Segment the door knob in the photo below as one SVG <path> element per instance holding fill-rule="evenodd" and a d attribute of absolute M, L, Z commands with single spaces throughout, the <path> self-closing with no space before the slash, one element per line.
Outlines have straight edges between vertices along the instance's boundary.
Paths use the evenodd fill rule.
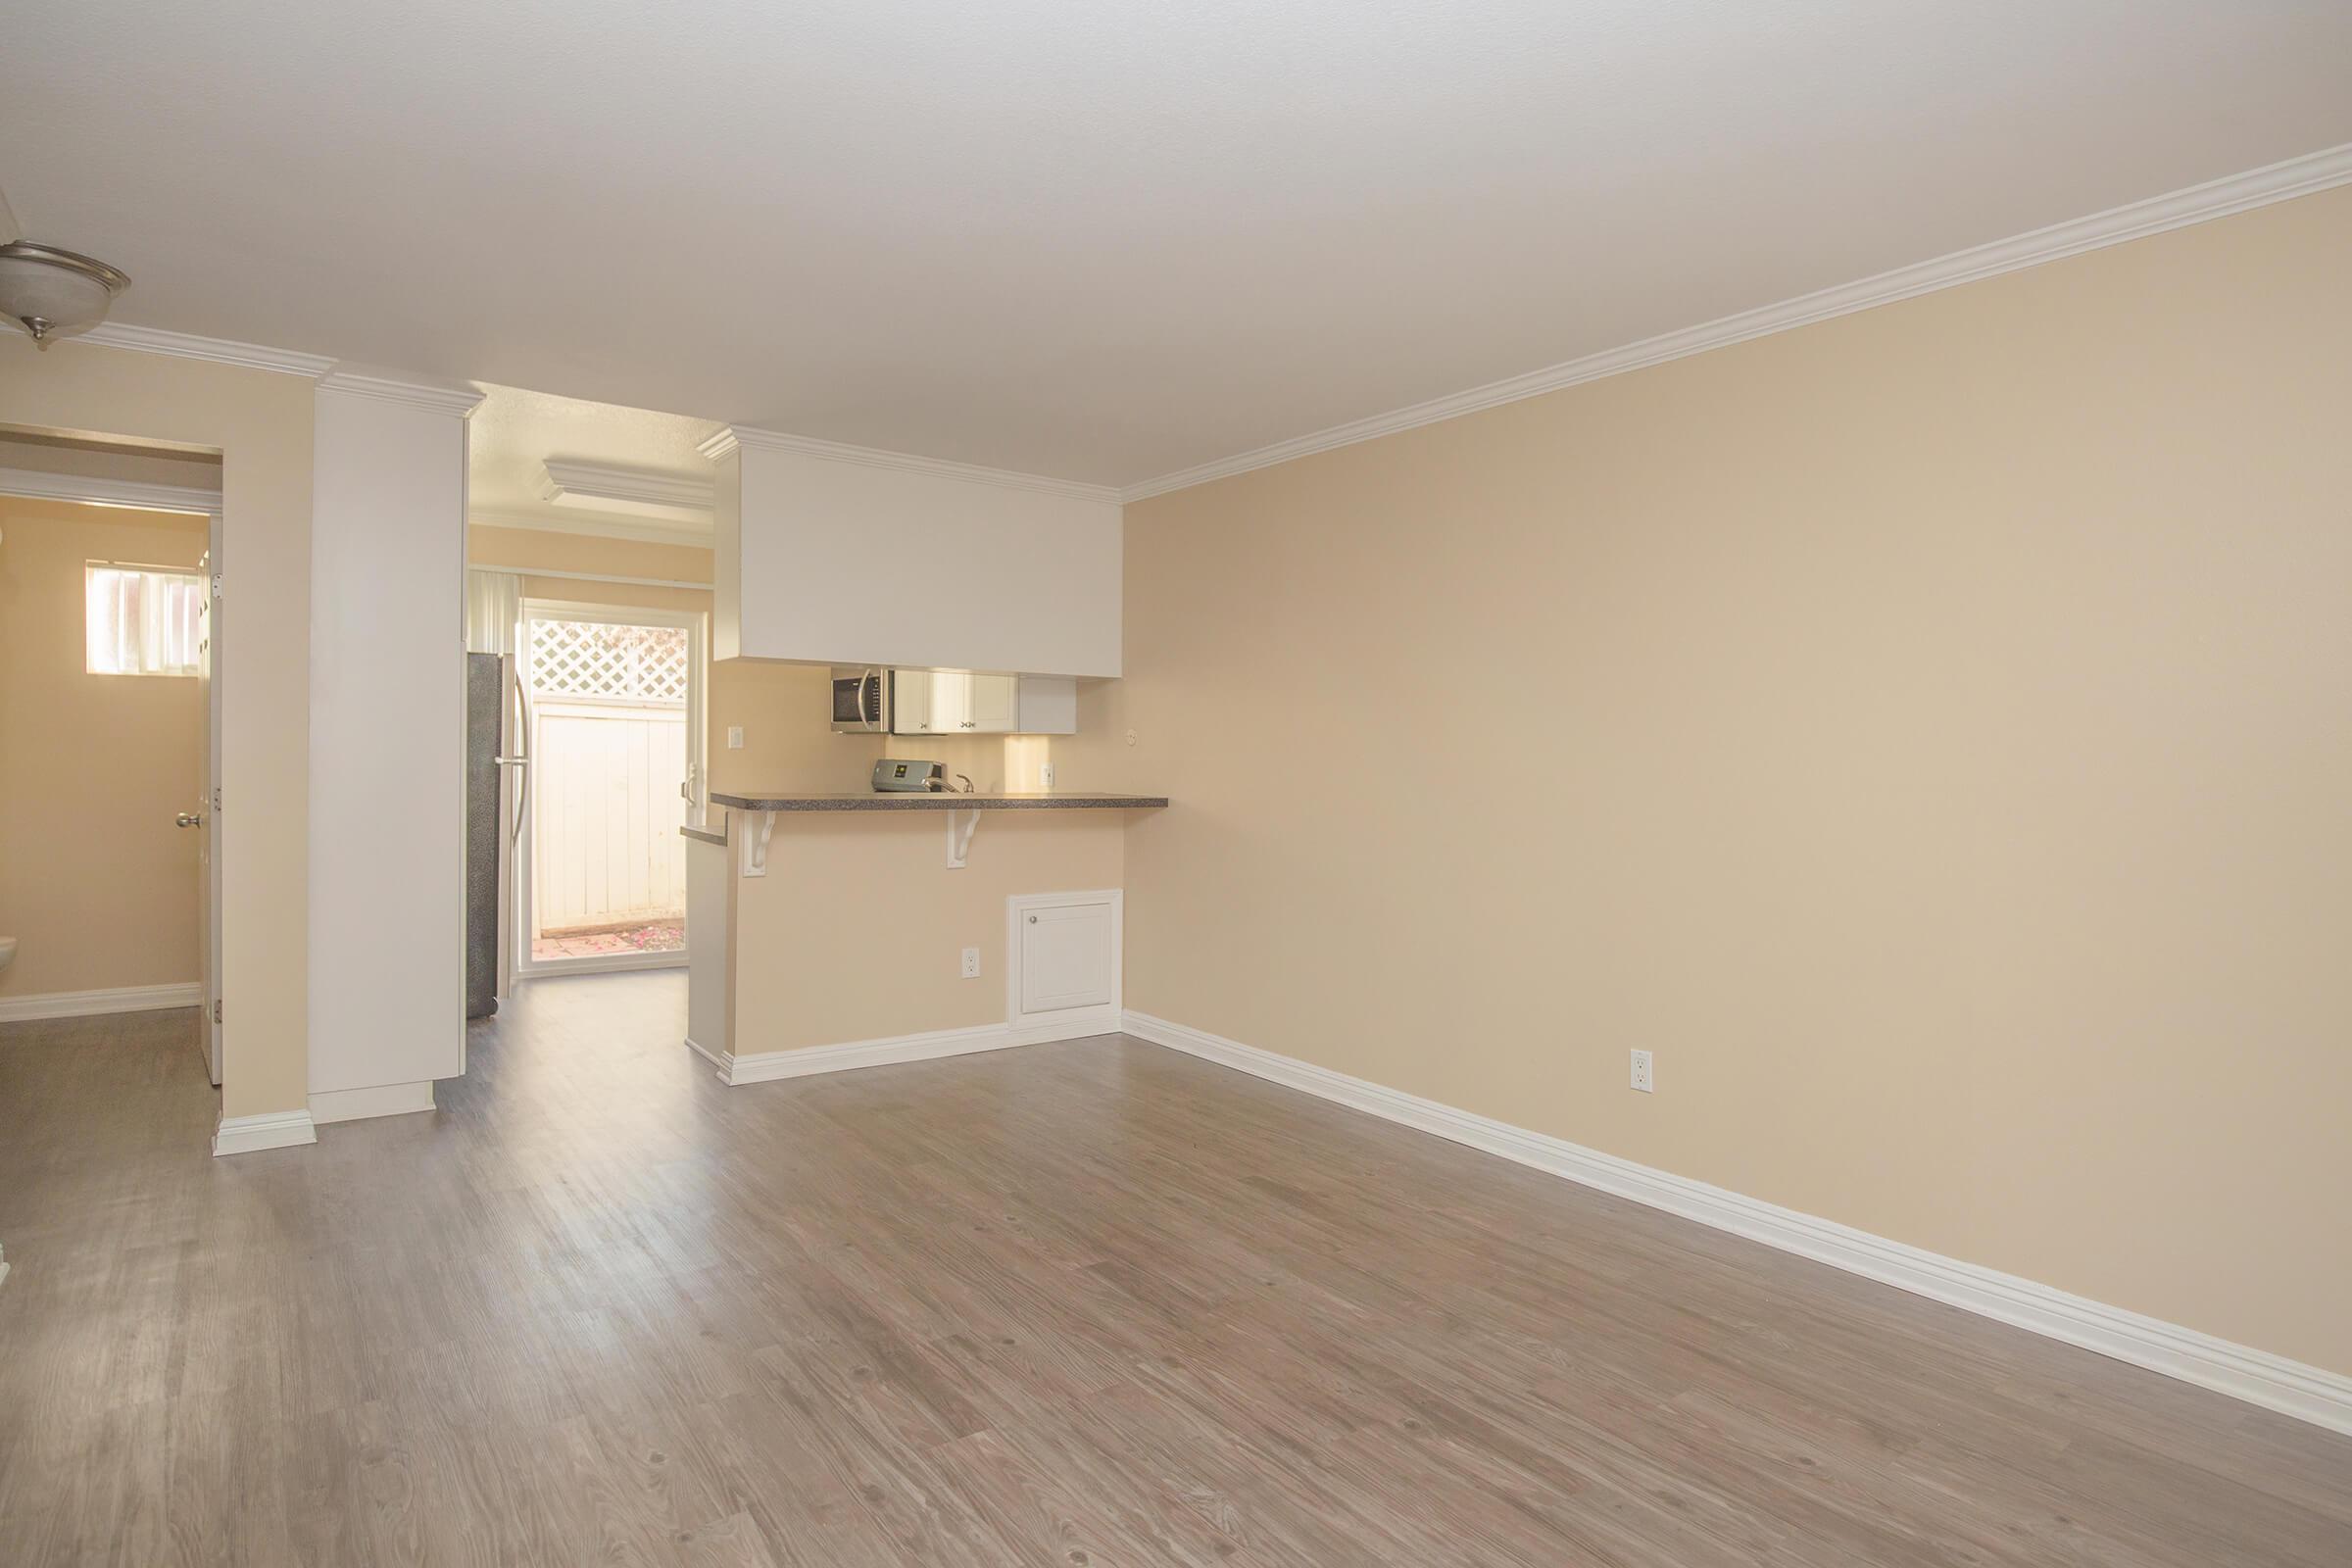
<path fill-rule="evenodd" d="M 181 828 L 189 828 L 202 826 L 204 819 L 203 812 L 180 812 L 175 815 L 175 824 Z"/>

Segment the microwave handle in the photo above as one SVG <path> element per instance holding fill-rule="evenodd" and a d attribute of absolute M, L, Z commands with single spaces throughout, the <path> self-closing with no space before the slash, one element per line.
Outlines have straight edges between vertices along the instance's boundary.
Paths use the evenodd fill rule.
<path fill-rule="evenodd" d="M 872 728 L 875 720 L 867 714 L 866 704 L 867 683 L 873 672 L 870 667 L 861 671 L 857 682 L 857 709 L 859 723 L 868 728 Z"/>

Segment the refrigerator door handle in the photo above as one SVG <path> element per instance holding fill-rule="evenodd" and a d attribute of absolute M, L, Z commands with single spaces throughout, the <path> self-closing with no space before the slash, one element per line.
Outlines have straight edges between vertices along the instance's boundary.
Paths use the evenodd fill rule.
<path fill-rule="evenodd" d="M 514 822 L 511 833 L 511 846 L 518 846 L 527 808 L 530 787 L 530 748 L 532 736 L 532 714 L 528 692 L 521 679 L 518 664 L 511 664 L 520 716 L 519 748 L 516 757 L 497 759 L 502 762 L 511 761 L 518 766 L 516 803 Z"/>

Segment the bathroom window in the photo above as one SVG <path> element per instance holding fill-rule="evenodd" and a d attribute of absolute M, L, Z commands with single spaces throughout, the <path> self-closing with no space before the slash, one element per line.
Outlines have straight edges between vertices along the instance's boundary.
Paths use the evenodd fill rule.
<path fill-rule="evenodd" d="M 95 674 L 194 676 L 198 670 L 203 602 L 202 577 L 191 572 L 90 562 L 85 576 L 86 671 Z"/>

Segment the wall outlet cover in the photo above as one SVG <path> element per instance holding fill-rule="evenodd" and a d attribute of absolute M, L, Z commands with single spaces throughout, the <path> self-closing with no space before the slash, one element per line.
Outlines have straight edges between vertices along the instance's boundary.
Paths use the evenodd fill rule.
<path fill-rule="evenodd" d="M 1652 1053 L 1646 1050 L 1634 1050 L 1631 1054 L 1631 1088 L 1643 1093 L 1654 1093 L 1654 1073 Z"/>
<path fill-rule="evenodd" d="M 977 978 L 981 972 L 980 949 L 976 947 L 966 947 L 961 951 L 960 974 L 962 978 Z"/>
<path fill-rule="evenodd" d="M 742 726 L 728 726 L 726 732 L 726 744 L 728 749 L 744 749 L 744 730 Z"/>

